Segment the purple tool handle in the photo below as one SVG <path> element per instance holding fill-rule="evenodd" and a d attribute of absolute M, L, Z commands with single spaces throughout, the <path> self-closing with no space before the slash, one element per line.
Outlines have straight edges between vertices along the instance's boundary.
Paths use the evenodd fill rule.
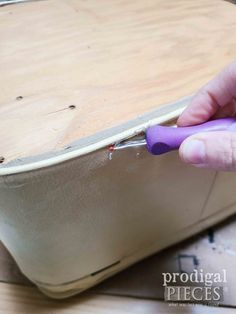
<path fill-rule="evenodd" d="M 221 131 L 236 131 L 236 118 L 222 118 L 224 119 L 219 119 L 207 122 L 199 125 L 186 127 L 178 127 L 158 126 L 158 125 L 147 128 L 146 135 L 147 149 L 151 154 L 158 155 L 166 153 L 170 151 L 178 149 L 183 141 L 188 137 L 194 134 L 202 132 Z"/>

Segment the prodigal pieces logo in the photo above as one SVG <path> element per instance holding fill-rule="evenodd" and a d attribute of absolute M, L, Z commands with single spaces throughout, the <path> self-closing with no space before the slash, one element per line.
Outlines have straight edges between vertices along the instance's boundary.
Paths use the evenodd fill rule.
<path fill-rule="evenodd" d="M 162 273 L 163 277 L 163 285 L 165 289 L 164 292 L 165 301 L 174 302 L 181 302 L 202 303 L 212 305 L 217 305 L 223 301 L 223 297 L 224 287 L 227 282 L 226 274 L 226 270 L 224 269 L 220 272 L 215 273 L 205 272 L 204 273 L 203 269 L 198 270 L 194 269 L 192 273 Z"/>

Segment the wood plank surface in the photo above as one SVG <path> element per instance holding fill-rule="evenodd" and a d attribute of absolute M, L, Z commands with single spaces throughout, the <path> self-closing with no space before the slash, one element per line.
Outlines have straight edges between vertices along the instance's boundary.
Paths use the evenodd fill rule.
<path fill-rule="evenodd" d="M 14 159 L 59 149 L 78 139 L 138 117 L 138 116 L 163 104 L 171 102 L 194 92 L 228 63 L 235 59 L 236 51 L 236 39 L 233 35 L 236 31 L 236 7 L 231 3 L 219 0 L 177 1 L 155 0 L 142 1 L 136 0 L 100 0 L 45 0 L 0 7 L 0 102 L 1 128 L 0 156 L 5 158 L 4 162 Z"/>
<path fill-rule="evenodd" d="M 171 306 L 167 303 L 157 301 L 124 297 L 111 296 L 91 294 L 85 294 L 82 296 L 78 296 L 68 300 L 61 301 L 51 300 L 41 295 L 38 291 L 33 288 L 0 283 L 0 292 L 1 296 L 0 301 L 0 313 L 16 314 L 48 313 L 46 314 L 60 313 L 71 314 L 75 313 L 86 314 L 92 313 L 97 314 L 137 314 L 167 314 L 171 313 L 192 314 L 230 314 L 235 313 L 235 309 L 225 308 L 220 308 L 198 305 L 175 306 Z"/>

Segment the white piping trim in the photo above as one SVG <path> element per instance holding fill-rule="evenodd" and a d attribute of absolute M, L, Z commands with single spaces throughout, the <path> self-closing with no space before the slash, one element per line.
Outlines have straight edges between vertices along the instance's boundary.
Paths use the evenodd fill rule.
<path fill-rule="evenodd" d="M 47 167 L 64 162 L 77 157 L 90 153 L 94 151 L 110 145 L 111 144 L 122 140 L 135 135 L 143 131 L 148 127 L 155 124 L 159 124 L 174 119 L 180 115 L 184 108 L 183 107 L 166 114 L 163 116 L 154 118 L 150 121 L 146 122 L 117 134 L 114 135 L 82 148 L 79 148 L 57 156 L 50 157 L 46 159 L 30 162 L 28 164 L 18 165 L 0 168 L 0 176 L 10 175 L 39 169 Z"/>
<path fill-rule="evenodd" d="M 11 4 L 15 4 L 19 3 L 33 1 L 31 0 L 11 0 L 7 1 L 0 1 L 0 7 L 3 6 L 10 5 Z"/>

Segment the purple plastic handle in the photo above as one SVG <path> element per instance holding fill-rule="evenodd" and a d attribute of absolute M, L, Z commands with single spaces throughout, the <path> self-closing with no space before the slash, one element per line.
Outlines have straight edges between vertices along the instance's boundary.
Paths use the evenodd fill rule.
<path fill-rule="evenodd" d="M 183 141 L 188 137 L 194 134 L 202 132 L 219 131 L 236 131 L 236 118 L 222 118 L 224 119 L 219 119 L 207 122 L 199 125 L 186 127 L 175 127 L 161 126 L 157 125 L 148 128 L 146 132 L 147 149 L 151 154 L 158 155 L 166 153 L 170 151 L 178 149 Z"/>

